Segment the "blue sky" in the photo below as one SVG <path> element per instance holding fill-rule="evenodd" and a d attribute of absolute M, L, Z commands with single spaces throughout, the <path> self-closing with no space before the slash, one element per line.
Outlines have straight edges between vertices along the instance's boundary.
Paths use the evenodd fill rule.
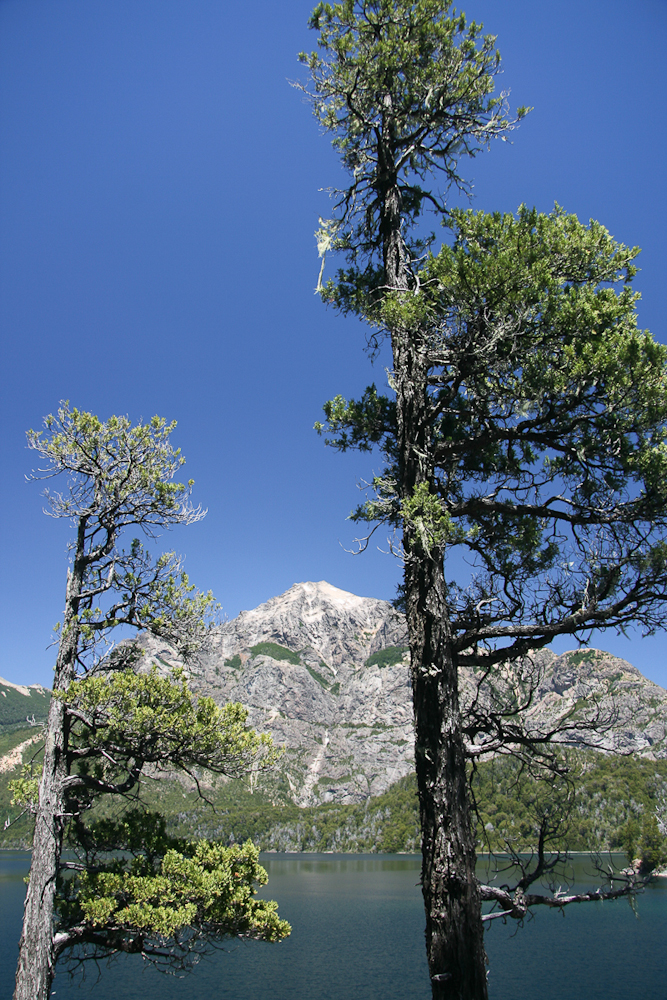
<path fill-rule="evenodd" d="M 354 396 L 371 380 L 383 381 L 383 359 L 372 369 L 362 350 L 364 330 L 326 310 L 313 293 L 319 271 L 313 232 L 329 205 L 324 189 L 340 180 L 336 157 L 297 91 L 286 82 L 302 74 L 295 54 L 315 44 L 307 25 L 311 4 L 300 0 L 242 5 L 219 0 L 5 0 L 0 5 L 0 329 L 2 333 L 2 618 L 0 674 L 14 682 L 50 682 L 54 651 L 46 648 L 62 607 L 70 527 L 42 515 L 38 485 L 24 481 L 33 464 L 23 435 L 64 399 L 102 416 L 126 412 L 134 420 L 158 414 L 179 420 L 174 441 L 183 448 L 199 501 L 210 509 L 204 522 L 162 538 L 165 547 L 183 552 L 192 581 L 216 594 L 229 618 L 304 580 L 323 580 L 361 595 L 392 599 L 401 567 L 374 547 L 358 558 L 347 553 L 356 532 L 345 517 L 358 500 L 355 481 L 373 474 L 373 459 L 329 452 L 311 429 L 324 401 L 339 392 Z M 474 182 L 476 209 L 514 211 L 521 202 L 549 211 L 555 200 L 584 219 L 597 218 L 619 239 L 643 247 L 636 287 L 642 294 L 639 323 L 666 341 L 663 300 L 666 255 L 664 56 L 667 46 L 667 4 L 662 0 L 474 0 L 462 8 L 497 36 L 505 70 L 498 86 L 511 90 L 510 103 L 535 107 L 513 138 L 463 166 Z M 624 639 L 607 634 L 596 643 L 630 659 L 648 676 L 667 687 L 666 638 Z"/>

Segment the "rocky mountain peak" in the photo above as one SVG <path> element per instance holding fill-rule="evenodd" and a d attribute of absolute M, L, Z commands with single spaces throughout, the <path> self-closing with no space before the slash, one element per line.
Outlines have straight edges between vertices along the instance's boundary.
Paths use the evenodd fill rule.
<path fill-rule="evenodd" d="M 309 609 L 314 615 L 319 615 L 323 606 L 331 605 L 345 613 L 365 607 L 368 603 L 382 605 L 387 603 L 376 599 L 363 598 L 334 586 L 325 581 L 296 583 L 283 594 L 273 598 L 258 607 L 251 612 L 241 612 L 246 615 L 264 615 L 270 609 L 295 607 L 299 610 Z"/>
<path fill-rule="evenodd" d="M 274 641 L 307 657 L 309 652 L 320 658 L 323 667 L 336 675 L 342 668 L 361 666 L 371 654 L 389 645 L 407 643 L 404 621 L 386 601 L 360 597 L 321 581 L 294 584 L 289 590 L 250 611 L 244 611 L 235 619 L 222 627 L 216 654 L 227 658 L 243 651 L 243 643 L 247 649 L 263 641 Z"/>
<path fill-rule="evenodd" d="M 287 591 L 223 624 L 211 645 L 189 672 L 194 688 L 220 702 L 239 701 L 248 707 L 250 723 L 261 731 L 271 731 L 276 742 L 286 748 L 277 775 L 272 778 L 295 803 L 303 805 L 332 800 L 343 802 L 361 801 L 384 790 L 414 767 L 414 742 L 407 637 L 404 618 L 386 601 L 356 596 L 322 581 L 295 584 Z M 526 720 L 536 733 L 555 719 L 580 711 L 582 705 L 600 703 L 602 714 L 618 719 L 614 732 L 597 745 L 667 757 L 667 692 L 648 681 L 627 662 L 593 648 L 560 654 L 545 649 L 526 659 L 522 668 L 535 692 Z M 145 639 L 147 658 L 167 666 L 175 661 L 173 652 L 154 640 Z M 475 689 L 475 676 L 469 670 L 461 674 L 462 710 Z M 514 684 L 514 673 L 507 671 L 507 684 Z"/>

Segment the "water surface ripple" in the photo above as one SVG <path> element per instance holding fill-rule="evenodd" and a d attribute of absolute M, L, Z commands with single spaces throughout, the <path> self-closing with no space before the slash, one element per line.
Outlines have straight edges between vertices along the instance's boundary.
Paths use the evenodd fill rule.
<path fill-rule="evenodd" d="M 424 949 L 422 904 L 418 884 L 420 859 L 414 855 L 265 855 L 261 856 L 271 878 L 265 894 L 279 901 L 280 912 L 294 927 L 291 938 L 277 945 L 254 942 L 228 942 L 223 950 L 203 960 L 190 976 L 180 979 L 158 973 L 135 956 L 124 956 L 98 971 L 91 968 L 85 981 L 58 974 L 54 988 L 56 1000 L 213 1000 L 430 1000 Z M 564 916 L 554 911 L 539 912 L 520 929 L 494 920 L 485 936 L 490 963 L 490 999 L 499 1000 L 667 1000 L 667 879 L 656 882 L 639 898 L 636 915 L 626 900 L 570 907 Z M 5 944 L 0 955 L 0 996 L 11 997 L 29 854 L 22 852 L 0 852 L 0 933 Z M 586 858 L 575 864 L 576 881 L 585 880 Z"/>

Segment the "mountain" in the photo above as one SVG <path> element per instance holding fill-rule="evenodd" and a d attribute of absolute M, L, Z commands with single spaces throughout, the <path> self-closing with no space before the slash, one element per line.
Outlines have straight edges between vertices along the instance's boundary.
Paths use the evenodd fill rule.
<path fill-rule="evenodd" d="M 275 794 L 302 807 L 328 802 L 355 803 L 384 793 L 393 783 L 413 770 L 414 746 L 406 629 L 402 616 L 388 602 L 355 596 L 325 582 L 296 584 L 286 592 L 222 625 L 210 646 L 188 670 L 193 688 L 219 702 L 240 701 L 249 708 L 251 725 L 270 733 L 286 751 L 269 783 Z M 598 748 L 640 752 L 653 758 L 667 757 L 667 691 L 647 680 L 630 663 L 598 650 L 584 649 L 558 655 L 544 649 L 523 662 L 523 676 L 537 682 L 536 694 L 527 713 L 528 723 L 538 730 L 570 712 L 580 713 L 598 700 L 601 718 L 613 721 L 613 727 L 597 741 Z M 144 636 L 145 660 L 166 668 L 178 664 L 173 650 L 163 643 Z M 475 678 L 471 672 L 462 672 L 463 704 L 473 696 Z M 588 738 L 581 724 L 570 733 L 571 741 L 585 744 Z"/>
<path fill-rule="evenodd" d="M 48 714 L 51 692 L 37 683 L 27 686 L 15 684 L 0 677 L 0 731 L 7 731 L 31 725 L 36 725 L 44 721 Z"/>
<path fill-rule="evenodd" d="M 355 596 L 323 582 L 297 584 L 281 595 L 223 625 L 210 648 L 189 671 L 192 687 L 215 698 L 215 702 L 240 701 L 250 709 L 250 721 L 257 729 L 270 731 L 278 744 L 287 747 L 279 767 L 284 795 L 300 806 L 325 801 L 355 802 L 383 792 L 388 786 L 413 769 L 413 741 L 405 623 L 388 602 Z M 144 640 L 147 655 L 165 666 L 175 664 L 173 651 L 153 639 Z"/>
<path fill-rule="evenodd" d="M 171 831 L 184 836 L 207 836 L 229 841 L 252 837 L 266 850 L 414 850 L 418 845 L 418 820 L 413 773 L 414 742 L 405 623 L 389 602 L 359 597 L 322 582 L 296 584 L 287 592 L 219 627 L 209 648 L 187 670 L 194 688 L 221 703 L 236 699 L 249 707 L 251 725 L 270 732 L 286 750 L 275 771 L 234 782 L 214 782 L 207 793 L 217 804 L 213 813 L 186 780 L 147 782 L 144 791 L 147 803 L 167 814 Z M 599 701 L 601 715 L 615 721 L 599 745 L 635 753 L 631 758 L 585 753 L 569 844 L 573 849 L 618 848 L 621 828 L 649 809 L 667 823 L 667 692 L 642 676 L 631 664 L 596 649 L 580 649 L 557 656 L 546 649 L 523 661 L 520 672 L 538 685 L 526 719 L 536 729 Z M 14 816 L 6 783 L 17 774 L 21 761 L 33 756 L 41 730 L 25 721 L 45 719 L 50 692 L 38 685 L 25 687 L 0 680 L 0 814 Z M 501 850 L 506 834 L 528 848 L 533 836 L 511 761 L 496 758 L 481 765 L 477 777 L 480 826 Z M 180 663 L 172 648 L 144 635 L 145 668 L 154 663 L 163 671 Z M 0 847 L 26 846 L 30 840 L 30 823 L 25 817 L 6 831 Z M 461 671 L 462 700 L 469 703 L 475 690 L 475 675 Z M 586 734 L 574 727 L 570 741 L 585 743 Z M 498 671 L 499 685 L 516 678 Z"/>

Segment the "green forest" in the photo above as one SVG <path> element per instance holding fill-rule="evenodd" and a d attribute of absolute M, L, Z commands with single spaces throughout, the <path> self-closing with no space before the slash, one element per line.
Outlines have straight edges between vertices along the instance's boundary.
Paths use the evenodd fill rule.
<path fill-rule="evenodd" d="M 535 846 L 539 823 L 546 810 L 554 819 L 550 848 L 577 851 L 624 851 L 634 835 L 636 841 L 644 817 L 667 816 L 667 760 L 651 760 L 633 756 L 618 756 L 579 751 L 572 755 L 570 784 L 539 781 L 522 771 L 512 758 L 497 758 L 480 764 L 471 780 L 476 802 L 476 835 L 478 851 L 528 850 Z M 364 852 L 419 852 L 419 822 L 416 783 L 413 774 L 402 778 L 381 795 L 357 804 L 328 803 L 304 808 L 294 805 L 269 774 L 251 792 L 248 779 L 218 780 L 204 791 L 210 803 L 199 798 L 195 788 L 176 778 L 144 782 L 141 797 L 147 808 L 158 809 L 167 816 L 169 832 L 180 837 L 217 839 L 227 844 L 253 840 L 263 851 Z M 30 817 L 17 818 L 19 810 L 11 806 L 7 782 L 18 775 L 18 767 L 0 774 L 0 808 L 3 818 L 16 820 L 3 831 L 0 847 L 29 847 L 31 832 Z M 0 757 L 40 733 L 35 727 L 0 732 Z M 102 814 L 109 814 L 119 806 L 101 800 L 95 808 Z M 26 761 L 37 749 L 37 743 L 22 751 Z"/>

